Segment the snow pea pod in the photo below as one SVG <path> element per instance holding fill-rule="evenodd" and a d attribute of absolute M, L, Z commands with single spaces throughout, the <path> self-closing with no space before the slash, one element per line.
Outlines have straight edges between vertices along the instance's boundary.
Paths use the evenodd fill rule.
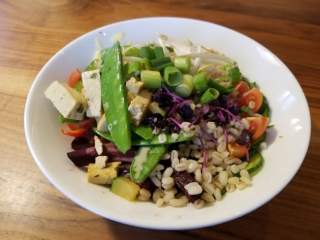
<path fill-rule="evenodd" d="M 159 145 L 155 146 L 141 147 L 137 155 L 135 156 L 130 168 L 130 175 L 132 180 L 138 183 L 142 183 L 150 174 L 151 173 L 167 150 L 166 146 L 162 145 Z"/>
<path fill-rule="evenodd" d="M 193 134 L 181 133 L 176 136 L 175 136 L 171 134 L 166 134 L 162 133 L 162 134 L 155 136 L 150 140 L 138 139 L 133 140 L 133 143 L 132 141 L 133 146 L 149 146 L 158 145 L 165 144 L 163 145 L 175 143 L 188 141 L 192 139 L 193 138 Z"/>
<path fill-rule="evenodd" d="M 108 132 L 106 132 L 100 131 L 95 128 L 93 128 L 93 132 L 97 135 L 107 140 L 112 142 L 113 141 L 110 133 Z"/>
<path fill-rule="evenodd" d="M 153 138 L 154 136 L 152 128 L 148 126 L 142 126 L 142 125 L 137 127 L 133 126 L 133 132 L 144 139 L 145 140 L 149 140 Z"/>
<path fill-rule="evenodd" d="M 131 148 L 131 134 L 128 113 L 128 105 L 126 97 L 125 90 L 124 81 L 122 73 L 122 61 L 121 48 L 119 42 L 117 42 L 103 54 L 103 64 L 101 81 L 102 101 L 107 123 L 108 123 L 108 128 L 111 134 L 113 141 L 119 150 L 124 153 Z"/>

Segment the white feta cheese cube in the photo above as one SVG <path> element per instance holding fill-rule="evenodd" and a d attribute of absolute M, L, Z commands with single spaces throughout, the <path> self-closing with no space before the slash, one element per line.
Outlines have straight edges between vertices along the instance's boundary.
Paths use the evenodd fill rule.
<path fill-rule="evenodd" d="M 58 81 L 54 81 L 46 90 L 44 94 L 51 101 L 55 107 L 63 116 L 64 117 L 70 119 L 81 120 L 83 119 L 84 111 L 84 107 L 82 103 L 80 98 L 75 97 L 75 94 L 74 94 L 69 90 L 67 86 L 65 86 L 59 82 Z"/>

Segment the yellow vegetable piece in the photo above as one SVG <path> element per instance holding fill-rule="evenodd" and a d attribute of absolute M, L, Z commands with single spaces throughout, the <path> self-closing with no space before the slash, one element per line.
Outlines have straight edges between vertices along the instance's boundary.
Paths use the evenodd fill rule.
<path fill-rule="evenodd" d="M 112 183 L 111 190 L 113 193 L 127 200 L 132 201 L 136 200 L 138 194 L 140 189 L 139 185 L 138 185 L 133 182 L 128 178 L 124 177 L 119 177 L 115 179 L 114 179 Z"/>
<path fill-rule="evenodd" d="M 87 176 L 90 183 L 102 185 L 111 184 L 113 179 L 117 177 L 117 169 L 120 164 L 120 162 L 112 162 L 107 164 L 106 168 L 101 168 L 95 164 L 89 164 L 88 167 Z"/>

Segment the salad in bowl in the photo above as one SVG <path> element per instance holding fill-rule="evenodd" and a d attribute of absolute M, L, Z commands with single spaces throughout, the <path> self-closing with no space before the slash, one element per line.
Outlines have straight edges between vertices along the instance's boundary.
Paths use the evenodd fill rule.
<path fill-rule="evenodd" d="M 111 48 L 98 50 L 95 57 L 85 69 L 75 69 L 65 82 L 54 81 L 47 88 L 44 94 L 58 111 L 62 134 L 73 138 L 70 151 L 66 155 L 76 166 L 86 171 L 88 182 L 110 188 L 113 193 L 130 201 L 152 201 L 159 207 L 167 206 L 182 207 L 191 202 L 195 208 L 201 208 L 223 199 L 225 194 L 244 189 L 252 184 L 252 178 L 262 169 L 264 160 L 261 151 L 268 146 L 265 141 L 270 119 L 270 109 L 266 98 L 255 82 L 249 81 L 242 73 L 236 62 L 223 54 L 212 49 L 183 40 L 177 40 L 161 34 L 156 42 L 137 45 L 132 44 L 122 45 L 116 41 Z"/>

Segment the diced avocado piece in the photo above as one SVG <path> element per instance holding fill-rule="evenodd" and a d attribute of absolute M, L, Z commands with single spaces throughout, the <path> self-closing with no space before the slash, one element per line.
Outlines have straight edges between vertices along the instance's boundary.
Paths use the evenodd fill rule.
<path fill-rule="evenodd" d="M 118 177 L 112 181 L 111 191 L 115 194 L 125 199 L 130 201 L 134 201 L 136 199 L 140 189 L 139 185 L 136 184 L 129 179 L 125 177 Z"/>

